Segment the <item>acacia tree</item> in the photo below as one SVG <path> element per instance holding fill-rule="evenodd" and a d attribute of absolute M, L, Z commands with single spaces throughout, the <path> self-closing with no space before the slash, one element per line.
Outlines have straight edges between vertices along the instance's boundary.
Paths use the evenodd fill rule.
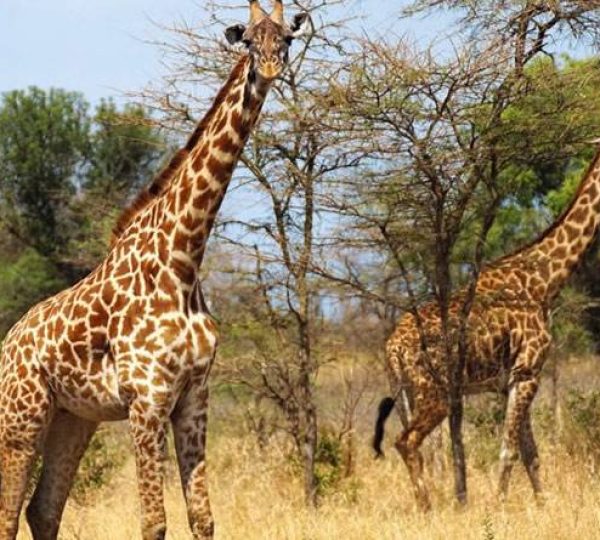
<path fill-rule="evenodd" d="M 433 0 L 414 3 L 407 11 L 414 14 L 441 7 L 459 10 L 463 16 L 459 23 L 467 38 L 455 45 L 453 53 L 435 54 L 433 46 L 421 52 L 404 42 L 366 39 L 347 69 L 345 82 L 334 89 L 343 118 L 371 156 L 364 177 L 371 179 L 367 190 L 362 182 L 342 205 L 334 199 L 331 208 L 358 224 L 346 239 L 351 248 L 357 248 L 356 230 L 364 230 L 365 243 L 385 248 L 378 260 L 388 264 L 388 273 L 380 272 L 385 281 L 400 277 L 398 289 L 400 305 L 414 314 L 419 327 L 418 305 L 423 297 L 432 296 L 438 305 L 441 324 L 441 341 L 446 358 L 444 379 L 448 395 L 457 500 L 466 502 L 465 466 L 461 430 L 464 363 L 467 349 L 467 324 L 476 289 L 478 276 L 486 251 L 486 241 L 502 203 L 522 187 L 526 177 L 517 173 L 533 162 L 543 163 L 551 149 L 553 162 L 571 153 L 587 130 L 564 129 L 551 144 L 530 144 L 541 121 L 519 124 L 510 116 L 515 106 L 545 85 L 555 82 L 536 75 L 529 67 L 555 43 L 557 35 L 597 37 L 598 7 L 596 2 L 446 2 Z M 360 290 L 367 290 L 355 268 L 345 273 L 331 266 L 320 271 Z M 577 116 L 589 103 L 572 95 L 570 100 L 558 104 L 554 119 L 563 114 Z M 457 319 L 450 318 L 449 305 L 456 284 L 463 286 L 465 292 Z M 427 359 L 428 338 L 420 328 L 422 348 Z"/>

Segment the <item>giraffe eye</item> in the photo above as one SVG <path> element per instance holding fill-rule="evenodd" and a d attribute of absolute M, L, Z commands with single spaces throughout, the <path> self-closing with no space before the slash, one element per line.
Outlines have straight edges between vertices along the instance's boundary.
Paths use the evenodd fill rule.
<path fill-rule="evenodd" d="M 287 36 L 283 38 L 283 41 L 287 44 L 285 45 L 290 46 L 293 40 L 293 37 L 291 36 Z"/>

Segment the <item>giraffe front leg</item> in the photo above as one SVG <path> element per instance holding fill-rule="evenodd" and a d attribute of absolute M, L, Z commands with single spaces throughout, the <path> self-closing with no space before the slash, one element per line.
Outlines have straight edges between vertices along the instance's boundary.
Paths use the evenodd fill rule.
<path fill-rule="evenodd" d="M 31 468 L 38 453 L 38 449 L 54 412 L 51 396 L 46 390 L 38 390 L 44 382 L 36 376 L 35 381 L 39 386 L 17 384 L 13 387 L 2 388 L 4 394 L 12 393 L 10 406 L 2 409 L 2 431 L 0 435 L 0 540 L 13 540 L 17 534 L 20 514 L 26 493 Z"/>
<path fill-rule="evenodd" d="M 13 540 L 17 536 L 19 517 L 25 495 L 31 467 L 36 457 L 36 453 L 33 444 L 21 447 L 13 447 L 9 445 L 3 445 L 2 455 L 0 457 L 0 474 L 2 481 L 0 497 L 0 540 Z"/>
<path fill-rule="evenodd" d="M 143 540 L 164 540 L 166 533 L 166 520 L 164 506 L 164 464 L 166 457 L 166 425 L 167 421 L 161 409 L 157 409 L 152 403 L 138 398 L 131 404 L 129 416 L 130 428 L 135 450 L 139 496 L 141 505 L 142 535 Z"/>
<path fill-rule="evenodd" d="M 194 540 L 208 540 L 214 537 L 214 523 L 210 507 L 209 500 L 206 473 L 205 452 L 208 394 L 208 388 L 201 384 L 189 388 L 181 398 L 172 416 L 173 430 L 183 490 L 187 502 L 188 518 Z"/>
<path fill-rule="evenodd" d="M 529 414 L 529 408 L 535 396 L 538 386 L 537 380 L 532 378 L 527 380 L 514 382 L 509 391 L 508 401 L 500 454 L 500 476 L 498 493 L 501 499 L 506 499 L 512 469 L 519 456 L 519 449 L 522 429 Z M 532 458 L 533 454 L 529 454 L 523 458 Z"/>

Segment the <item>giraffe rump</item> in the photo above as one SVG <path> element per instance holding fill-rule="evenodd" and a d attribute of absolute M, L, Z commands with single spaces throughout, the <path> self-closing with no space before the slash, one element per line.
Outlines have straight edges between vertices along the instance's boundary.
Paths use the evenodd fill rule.
<path fill-rule="evenodd" d="M 386 396 L 380 403 L 378 409 L 378 413 L 375 426 L 375 432 L 372 444 L 376 454 L 376 458 L 384 457 L 384 453 L 381 447 L 385 433 L 385 423 L 395 405 L 395 399 Z"/>

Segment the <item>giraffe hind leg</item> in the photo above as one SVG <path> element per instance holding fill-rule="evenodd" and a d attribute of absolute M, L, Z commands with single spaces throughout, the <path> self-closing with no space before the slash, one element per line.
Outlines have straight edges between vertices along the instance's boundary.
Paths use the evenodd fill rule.
<path fill-rule="evenodd" d="M 55 415 L 50 425 L 43 449 L 43 464 L 41 476 L 27 510 L 27 519 L 34 540 L 53 540 L 57 537 L 63 510 L 80 461 L 98 424 L 82 419 L 64 410 L 58 410 Z"/>
<path fill-rule="evenodd" d="M 523 430 L 529 414 L 529 408 L 537 390 L 538 384 L 535 378 L 514 383 L 509 392 L 507 408 L 500 455 L 500 469 L 499 494 L 502 499 L 506 498 L 512 469 L 519 456 L 519 449 L 523 450 L 522 440 L 524 442 Z M 526 453 L 522 456 L 529 475 L 534 474 L 534 478 L 538 478 L 535 468 L 537 460 L 532 459 L 537 455 L 537 448 L 534 455 L 535 442 L 533 448 L 526 448 Z"/>
<path fill-rule="evenodd" d="M 528 411 L 520 430 L 519 437 L 519 442 L 521 458 L 528 474 L 535 495 L 540 495 L 542 491 L 541 483 L 539 477 L 539 469 L 540 465 L 537 447 L 532 430 L 530 414 Z"/>
<path fill-rule="evenodd" d="M 418 504 L 421 510 L 428 511 L 431 507 L 428 491 L 423 480 L 423 458 L 419 450 L 423 441 L 444 419 L 447 415 L 447 404 L 437 394 L 423 400 L 418 404 L 414 412 L 413 418 L 408 427 L 396 441 L 396 447 L 400 453 L 407 467 L 415 493 Z"/>

